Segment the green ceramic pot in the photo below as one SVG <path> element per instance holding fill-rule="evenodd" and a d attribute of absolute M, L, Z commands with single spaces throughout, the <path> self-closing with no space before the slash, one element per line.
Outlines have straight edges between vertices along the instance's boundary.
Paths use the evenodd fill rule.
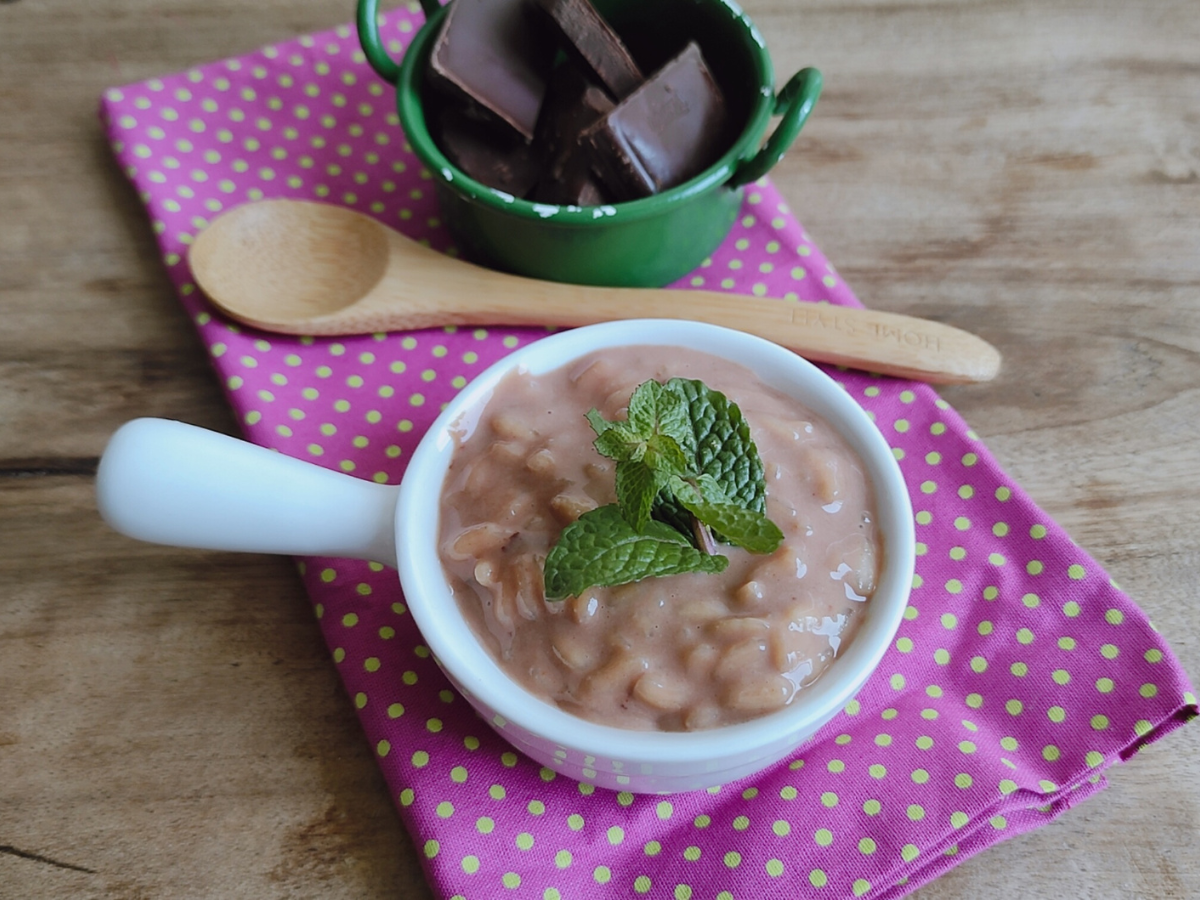
<path fill-rule="evenodd" d="M 514 198 L 468 177 L 449 161 L 433 140 L 425 117 L 426 65 L 446 10 L 435 0 L 421 0 L 427 19 L 399 64 L 388 55 L 378 27 L 378 0 L 359 0 L 357 21 L 360 40 L 369 63 L 381 77 L 395 86 L 400 122 L 416 155 L 432 173 L 444 221 L 466 256 L 487 265 L 540 279 L 617 286 L 663 286 L 695 268 L 719 245 L 735 221 L 742 202 L 743 186 L 760 178 L 785 154 L 809 115 L 821 90 L 822 78 L 817 69 L 803 68 L 776 94 L 773 67 L 763 39 L 749 18 L 732 0 L 593 0 L 595 6 L 622 36 L 647 71 L 653 71 L 688 40 L 696 40 L 723 91 L 733 120 L 742 123 L 735 141 L 716 163 L 692 180 L 649 198 L 598 207 L 549 206 Z M 782 117 L 765 144 L 762 139 L 773 114 Z"/>

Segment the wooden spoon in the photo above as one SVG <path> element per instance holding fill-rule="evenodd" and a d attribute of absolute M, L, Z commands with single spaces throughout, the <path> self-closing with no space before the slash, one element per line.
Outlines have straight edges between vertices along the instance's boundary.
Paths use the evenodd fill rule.
<path fill-rule="evenodd" d="M 243 205 L 216 219 L 197 238 L 188 255 L 195 279 L 215 304 L 236 320 L 269 331 L 307 335 L 346 335 L 450 325 L 575 326 L 628 318 L 672 318 L 708 322 L 759 335 L 789 348 L 812 360 L 936 383 L 982 382 L 995 377 L 1002 359 L 996 349 L 978 337 L 943 324 L 895 314 L 821 304 L 797 303 L 709 291 L 595 287 L 537 280 L 499 272 L 457 260 L 416 243 L 368 217 L 339 206 L 274 199 Z"/>

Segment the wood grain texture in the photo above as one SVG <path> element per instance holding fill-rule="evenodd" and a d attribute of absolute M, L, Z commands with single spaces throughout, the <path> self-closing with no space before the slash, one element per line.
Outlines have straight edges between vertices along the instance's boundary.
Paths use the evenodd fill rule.
<path fill-rule="evenodd" d="M 0 4 L 0 578 L 0 895 L 26 898 L 429 897 L 419 866 L 339 684 L 295 573 L 286 561 L 140 546 L 107 531 L 94 511 L 90 473 L 109 433 L 133 415 L 164 415 L 231 432 L 233 424 L 192 328 L 173 300 L 136 198 L 111 160 L 94 115 L 100 91 L 350 20 L 352 3 L 309 0 L 19 0 Z M 1200 20 L 1194 0 L 746 0 L 783 77 L 808 64 L 823 69 L 827 88 L 812 120 L 773 177 L 811 234 L 869 306 L 953 323 L 981 335 L 1005 352 L 1005 370 L 993 384 L 942 389 L 1015 477 L 1144 607 L 1194 675 L 1200 674 L 1200 91 Z M 1200 898 L 1200 728 L 1191 725 L 1111 773 L 1112 787 L 1047 827 L 990 849 L 917 893 L 918 898 Z"/>

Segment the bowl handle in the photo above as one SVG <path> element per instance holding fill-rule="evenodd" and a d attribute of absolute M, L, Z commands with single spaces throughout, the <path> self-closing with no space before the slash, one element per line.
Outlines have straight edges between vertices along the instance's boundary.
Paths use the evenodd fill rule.
<path fill-rule="evenodd" d="M 116 530 L 128 536 L 155 543 L 215 550 L 360 558 L 396 566 L 394 520 L 399 487 L 379 485 L 316 466 L 228 436 L 175 421 L 147 418 L 127 422 L 113 435 L 99 463 L 96 486 L 98 506 L 104 519 Z"/>
<path fill-rule="evenodd" d="M 384 80 L 395 85 L 400 77 L 401 65 L 391 58 L 386 49 L 379 29 L 378 0 L 359 0 L 357 8 L 357 30 L 361 46 L 369 64 Z M 438 0 L 420 0 L 421 5 L 427 19 L 433 15 L 440 7 Z"/>
<path fill-rule="evenodd" d="M 793 142 L 811 113 L 821 91 L 823 83 L 823 77 L 820 71 L 810 67 L 797 72 L 788 82 L 775 99 L 773 114 L 782 117 L 774 132 L 755 156 L 741 164 L 730 179 L 729 185 L 736 188 L 761 178 L 781 159 Z"/>

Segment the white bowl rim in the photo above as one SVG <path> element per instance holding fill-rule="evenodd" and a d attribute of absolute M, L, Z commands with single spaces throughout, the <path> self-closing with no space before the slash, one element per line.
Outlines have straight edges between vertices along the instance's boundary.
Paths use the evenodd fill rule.
<path fill-rule="evenodd" d="M 402 482 L 395 520 L 398 567 L 407 605 L 431 653 L 459 686 L 501 717 L 501 730 L 510 723 L 568 752 L 645 764 L 693 764 L 735 757 L 750 759 L 794 736 L 799 741 L 847 704 L 877 666 L 893 640 L 907 605 L 915 563 L 915 538 L 911 503 L 905 482 L 890 447 L 866 413 L 838 382 L 793 352 L 761 338 L 719 326 L 682 320 L 638 319 L 592 325 L 553 334 L 516 351 L 486 369 L 449 402 L 414 452 Z M 481 409 L 500 380 L 515 368 L 542 374 L 595 350 L 624 345 L 679 346 L 712 353 L 751 368 L 763 381 L 792 394 L 841 432 L 861 458 L 875 489 L 877 520 L 885 537 L 884 566 L 865 621 L 847 649 L 814 685 L 804 689 L 783 709 L 743 723 L 692 732 L 640 731 L 604 725 L 580 718 L 527 691 L 504 672 L 469 628 L 446 584 L 437 550 L 438 500 L 454 441 L 450 427 L 465 413 Z"/>

